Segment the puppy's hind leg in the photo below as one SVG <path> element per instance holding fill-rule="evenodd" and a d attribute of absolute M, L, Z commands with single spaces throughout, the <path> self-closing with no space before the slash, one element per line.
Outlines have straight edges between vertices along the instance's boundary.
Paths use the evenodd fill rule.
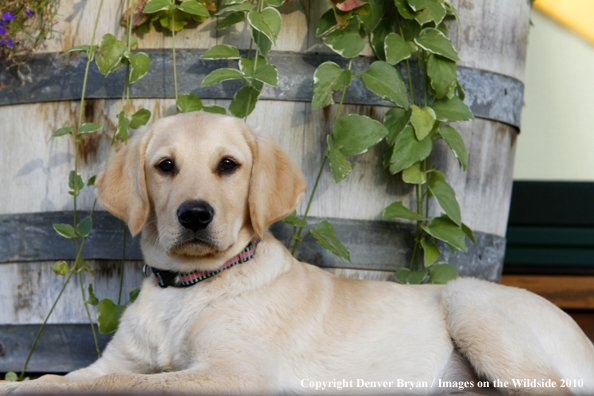
<path fill-rule="evenodd" d="M 594 394 L 594 346 L 572 319 L 562 311 L 546 300 L 525 290 L 469 278 L 462 278 L 449 283 L 444 290 L 442 300 L 450 333 L 458 349 L 468 360 L 480 376 L 493 382 L 503 390 L 512 393 L 557 394 Z"/>

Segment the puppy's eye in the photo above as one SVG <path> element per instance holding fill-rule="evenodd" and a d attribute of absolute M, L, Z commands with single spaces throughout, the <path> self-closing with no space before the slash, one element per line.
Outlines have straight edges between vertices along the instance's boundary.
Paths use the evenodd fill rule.
<path fill-rule="evenodd" d="M 172 161 L 168 159 L 162 161 L 158 164 L 158 168 L 162 171 L 166 173 L 172 173 L 174 170 L 174 165 L 173 161 Z"/>
<path fill-rule="evenodd" d="M 226 158 L 222 160 L 219 166 L 220 170 L 224 172 L 228 172 L 233 170 L 239 165 L 232 160 L 228 158 Z"/>

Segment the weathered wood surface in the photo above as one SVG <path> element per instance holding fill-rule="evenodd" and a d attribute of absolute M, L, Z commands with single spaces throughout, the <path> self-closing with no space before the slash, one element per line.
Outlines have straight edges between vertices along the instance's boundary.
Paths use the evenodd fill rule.
<path fill-rule="evenodd" d="M 58 276 L 52 271 L 54 262 L 32 262 L 26 263 L 0 264 L 0 277 L 1 281 L 0 294 L 0 324 L 4 325 L 9 324 L 37 324 L 42 323 L 62 288 L 65 277 Z M 90 260 L 86 262 L 94 273 L 83 272 L 83 283 L 86 294 L 89 282 L 92 282 L 95 293 L 99 299 L 109 298 L 117 303 L 118 299 L 119 281 L 121 263 L 117 261 L 98 261 Z M 48 322 L 52 324 L 79 323 L 88 323 L 88 319 L 82 300 L 79 276 L 75 274 L 71 279 Z M 128 292 L 141 284 L 143 277 L 141 270 L 142 264 L 138 262 L 127 262 L 124 271 L 124 280 L 121 304 L 128 301 Z M 96 309 L 89 307 L 92 319 L 96 321 Z"/>

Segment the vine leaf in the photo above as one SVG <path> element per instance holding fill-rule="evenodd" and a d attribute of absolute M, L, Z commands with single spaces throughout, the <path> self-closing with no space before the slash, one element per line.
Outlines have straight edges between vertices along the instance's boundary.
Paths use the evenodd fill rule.
<path fill-rule="evenodd" d="M 67 263 L 64 261 L 57 261 L 53 266 L 53 272 L 57 274 L 58 275 L 64 275 L 69 272 L 69 269 Z"/>
<path fill-rule="evenodd" d="M 407 0 L 407 2 L 410 7 L 413 11 L 417 12 L 423 9 L 425 9 L 432 0 Z"/>
<path fill-rule="evenodd" d="M 125 111 L 121 111 L 118 116 L 118 124 L 116 130 L 115 138 L 120 140 L 125 141 L 127 140 L 130 123 L 124 112 Z"/>
<path fill-rule="evenodd" d="M 150 118 L 151 114 L 150 110 L 145 109 L 141 109 L 132 115 L 131 120 L 129 127 L 133 129 L 136 129 L 143 125 L 147 125 L 146 124 Z"/>
<path fill-rule="evenodd" d="M 83 237 L 87 237 L 89 234 L 92 228 L 93 223 L 91 217 L 87 215 L 82 221 L 77 224 L 76 228 L 76 232 L 79 236 Z"/>
<path fill-rule="evenodd" d="M 142 12 L 145 14 L 150 14 L 155 13 L 159 11 L 167 10 L 171 9 L 172 4 L 170 0 L 150 0 L 145 6 Z"/>
<path fill-rule="evenodd" d="M 446 125 L 440 129 L 439 133 L 443 138 L 446 142 L 458 160 L 462 168 L 466 170 L 468 163 L 468 154 L 466 146 L 462 137 L 452 126 Z"/>
<path fill-rule="evenodd" d="M 91 305 L 93 306 L 97 306 L 99 303 L 99 301 L 95 295 L 94 292 L 92 284 L 89 284 L 88 289 L 89 297 L 86 303 Z"/>
<path fill-rule="evenodd" d="M 260 66 L 259 63 L 256 68 L 256 71 L 252 78 L 272 86 L 277 87 L 278 85 L 278 72 L 276 66 L 272 65 L 264 65 Z"/>
<path fill-rule="evenodd" d="M 374 61 L 367 71 L 361 77 L 362 81 L 366 87 L 381 97 L 390 101 L 401 107 L 405 108 L 409 108 L 408 97 L 405 84 L 398 70 L 386 62 L 382 61 Z"/>
<path fill-rule="evenodd" d="M 376 28 L 384 14 L 386 5 L 386 0 L 367 0 L 370 6 L 368 15 L 360 15 L 359 18 L 361 22 L 362 27 L 366 35 L 370 35 L 372 31 Z"/>
<path fill-rule="evenodd" d="M 140 292 L 140 288 L 133 288 L 129 293 L 129 303 L 134 303 L 136 300 Z"/>
<path fill-rule="evenodd" d="M 411 49 L 412 53 L 418 51 L 418 46 L 414 41 L 419 35 L 421 31 L 420 25 L 415 21 L 407 20 L 405 19 L 400 21 L 401 23 L 401 33 L 403 38 L 407 44 Z"/>
<path fill-rule="evenodd" d="M 206 112 L 212 113 L 225 115 L 227 114 L 227 110 L 223 107 L 218 105 L 210 104 L 212 105 L 204 105 L 202 110 Z"/>
<path fill-rule="evenodd" d="M 184 94 L 178 98 L 176 105 L 180 112 L 185 113 L 202 110 L 204 106 L 203 106 L 202 102 L 198 96 L 191 94 Z"/>
<path fill-rule="evenodd" d="M 441 98 L 449 94 L 452 90 L 456 88 L 457 83 L 456 68 L 456 62 L 432 53 L 427 62 L 427 74 L 436 97 Z"/>
<path fill-rule="evenodd" d="M 244 79 L 244 74 L 240 71 L 236 69 L 226 68 L 220 68 L 222 69 L 217 69 L 212 72 L 205 77 L 200 86 L 210 86 L 218 83 L 223 81 L 235 79 Z"/>
<path fill-rule="evenodd" d="M 437 119 L 441 121 L 452 122 L 474 120 L 474 117 L 471 111 L 465 103 L 459 97 L 455 96 L 450 99 L 444 98 L 434 101 L 432 107 L 435 112 Z"/>
<path fill-rule="evenodd" d="M 402 17 L 406 19 L 411 20 L 415 18 L 415 12 L 409 5 L 406 0 L 394 0 L 394 4 L 395 4 L 399 13 Z"/>
<path fill-rule="evenodd" d="M 68 54 L 68 53 L 81 51 L 88 52 L 90 47 L 89 45 L 81 45 L 73 47 L 63 52 L 60 56 L 64 56 Z M 97 48 L 97 46 L 93 46 L 92 51 L 93 52 L 95 52 Z"/>
<path fill-rule="evenodd" d="M 412 115 L 410 121 L 415 131 L 416 136 L 418 140 L 424 139 L 429 133 L 433 127 L 436 119 L 435 113 L 431 107 L 426 107 L 422 108 L 422 109 L 415 105 L 411 105 L 410 107 L 412 110 Z"/>
<path fill-rule="evenodd" d="M 425 278 L 429 272 L 429 270 L 411 271 L 407 268 L 403 268 L 395 271 L 395 278 L 400 282 L 404 284 L 420 284 Z"/>
<path fill-rule="evenodd" d="M 246 22 L 245 13 L 240 11 L 238 11 L 231 14 L 230 14 L 221 21 L 215 28 L 217 30 L 228 28 L 238 23 L 245 22 Z"/>
<path fill-rule="evenodd" d="M 217 16 L 227 12 L 235 11 L 239 11 L 243 12 L 252 10 L 253 6 L 250 2 L 243 2 L 243 3 L 232 5 L 223 9 L 222 9 L 215 13 L 215 16 Z"/>
<path fill-rule="evenodd" d="M 238 118 L 244 118 L 251 114 L 255 107 L 260 93 L 260 91 L 250 86 L 244 86 L 237 91 L 229 107 L 229 112 L 234 116 Z"/>
<path fill-rule="evenodd" d="M 355 164 L 348 162 L 345 156 L 333 145 L 332 137 L 328 134 L 327 139 L 329 150 L 329 154 L 330 166 L 333 178 L 336 184 L 341 181 L 349 174 L 350 174 Z"/>
<path fill-rule="evenodd" d="M 262 56 L 267 57 L 272 47 L 272 41 L 265 35 L 259 31 L 254 29 L 252 31 L 252 36 Z"/>
<path fill-rule="evenodd" d="M 96 66 L 97 64 L 99 70 L 102 74 L 107 75 L 118 68 L 123 65 L 123 55 L 127 50 L 127 46 L 120 41 L 119 41 L 111 34 L 105 34 L 102 38 L 100 45 L 100 49 L 95 58 Z"/>
<path fill-rule="evenodd" d="M 200 59 L 240 59 L 239 51 L 236 47 L 228 45 L 220 44 L 222 45 L 217 45 L 207 50 L 204 54 L 200 56 Z"/>
<path fill-rule="evenodd" d="M 316 240 L 319 245 L 347 261 L 350 262 L 350 255 L 348 247 L 344 246 L 335 236 L 335 229 L 329 222 L 324 220 L 315 227 L 310 230 L 311 234 Z"/>
<path fill-rule="evenodd" d="M 257 30 L 263 34 L 276 45 L 276 41 L 282 24 L 282 19 L 280 14 L 276 8 L 271 7 L 267 7 L 260 13 L 253 10 L 249 11 L 247 17 L 248 22 L 253 29 Z"/>
<path fill-rule="evenodd" d="M 452 280 L 458 278 L 458 273 L 455 267 L 448 263 L 444 262 L 439 262 L 431 267 L 430 272 L 429 282 L 435 284 L 445 284 Z"/>
<path fill-rule="evenodd" d="M 399 34 L 395 33 L 389 33 L 385 38 L 384 44 L 384 48 L 386 60 L 387 63 L 394 65 L 405 59 L 407 59 L 413 54 L 410 48 Z"/>
<path fill-rule="evenodd" d="M 432 238 L 428 242 L 424 239 L 421 240 L 421 245 L 424 251 L 424 267 L 428 267 L 435 263 L 439 257 L 440 253 L 439 249 Z"/>
<path fill-rule="evenodd" d="M 14 372 L 7 372 L 5 375 L 5 381 L 10 382 L 17 382 L 18 380 L 18 375 Z"/>
<path fill-rule="evenodd" d="M 430 0 L 425 9 L 418 12 L 415 16 L 415 20 L 421 25 L 431 22 L 435 23 L 436 26 L 442 22 L 446 15 L 446 10 L 443 4 L 431 1 Z"/>
<path fill-rule="evenodd" d="M 251 76 L 254 72 L 255 59 L 241 58 L 238 63 L 240 71 L 246 76 Z M 258 55 L 257 59 L 257 63 L 256 67 L 258 68 L 263 65 L 267 65 L 267 59 L 263 56 Z"/>
<path fill-rule="evenodd" d="M 411 119 L 412 115 L 412 109 L 404 110 L 396 107 L 389 110 L 386 114 L 384 120 L 384 124 L 389 132 L 388 136 L 386 137 L 386 141 L 390 146 L 394 144 L 397 137 L 404 129 L 408 124 Z"/>
<path fill-rule="evenodd" d="M 429 184 L 428 186 L 431 192 L 442 208 L 454 223 L 459 227 L 461 226 L 461 210 L 454 191 L 452 187 L 444 181 L 436 181 Z"/>
<path fill-rule="evenodd" d="M 461 85 L 459 81 L 457 81 L 456 88 L 457 95 L 458 95 L 461 100 L 464 100 L 465 98 L 465 93 L 464 89 Z"/>
<path fill-rule="evenodd" d="M 427 225 L 421 225 L 422 229 L 426 231 L 430 235 L 447 243 L 455 248 L 466 252 L 465 235 L 461 228 L 448 218 L 446 217 L 438 217 L 440 218 L 435 218 Z"/>
<path fill-rule="evenodd" d="M 281 220 L 283 223 L 292 225 L 298 227 L 304 227 L 308 225 L 307 221 L 297 216 L 296 211 L 296 210 L 292 212 L 292 213 Z"/>
<path fill-rule="evenodd" d="M 211 16 L 206 6 L 194 0 L 185 0 L 178 6 L 179 10 L 189 14 L 194 15 L 207 17 Z"/>
<path fill-rule="evenodd" d="M 429 156 L 433 147 L 432 142 L 429 136 L 420 141 L 416 138 L 414 130 L 412 126 L 407 126 L 398 136 L 394 145 L 394 149 L 390 161 L 390 173 L 395 174 L 408 168 L 415 163 L 423 160 Z"/>
<path fill-rule="evenodd" d="M 404 182 L 411 184 L 424 184 L 426 181 L 426 173 L 420 169 L 420 163 L 417 162 L 410 167 L 406 169 L 402 172 L 402 178 Z"/>
<path fill-rule="evenodd" d="M 290 0 L 266 0 L 266 3 L 271 6 L 276 7 L 280 6 L 284 4 Z"/>
<path fill-rule="evenodd" d="M 119 325 L 120 318 L 124 311 L 126 307 L 123 305 L 117 305 L 109 299 L 104 299 L 99 302 L 98 306 L 97 317 L 98 329 L 101 334 L 107 334 L 116 331 Z"/>
<path fill-rule="evenodd" d="M 148 72 L 150 65 L 150 59 L 147 54 L 142 52 L 138 52 L 130 56 L 129 59 L 131 66 L 130 78 L 129 83 L 133 83 L 137 81 L 144 76 Z"/>
<path fill-rule="evenodd" d="M 412 211 L 404 206 L 401 201 L 396 201 L 386 208 L 382 216 L 382 220 L 387 220 L 397 218 L 410 220 L 417 221 L 421 221 L 425 219 L 417 213 Z"/>
<path fill-rule="evenodd" d="M 94 123 L 83 123 L 79 128 L 76 134 L 80 134 L 96 132 L 104 127 L 100 124 Z"/>
<path fill-rule="evenodd" d="M 333 50 L 333 51 L 346 58 L 352 58 L 357 56 L 364 50 L 364 42 L 359 33 L 360 27 L 360 23 L 357 18 L 353 18 L 349 22 L 343 29 L 337 29 L 328 34 L 325 40 L 325 44 Z"/>
<path fill-rule="evenodd" d="M 52 225 L 56 232 L 60 235 L 66 238 L 73 238 L 75 237 L 75 233 L 74 229 L 71 225 L 62 223 L 60 224 L 54 224 Z"/>
<path fill-rule="evenodd" d="M 247 1 L 245 0 L 222 0 L 221 2 L 221 6 L 227 6 L 237 4 L 245 3 Z"/>
<path fill-rule="evenodd" d="M 130 36 L 130 48 L 132 49 L 136 49 L 138 46 L 138 41 L 136 37 L 134 36 Z M 126 35 L 124 35 L 121 40 L 127 45 L 128 43 L 128 36 Z"/>
<path fill-rule="evenodd" d="M 420 33 L 418 37 L 414 40 L 417 45 L 428 51 L 445 57 L 454 61 L 460 61 L 458 54 L 451 42 L 442 32 L 434 28 L 425 28 Z"/>
<path fill-rule="evenodd" d="M 370 43 L 375 53 L 379 60 L 386 60 L 385 47 L 385 39 L 391 31 L 391 22 L 387 19 L 382 19 L 376 27 L 372 32 L 370 38 Z"/>
<path fill-rule="evenodd" d="M 343 70 L 340 66 L 333 62 L 323 62 L 316 70 L 314 74 L 313 85 L 313 93 L 311 109 L 314 110 L 333 104 L 332 95 L 334 90 L 339 89 L 343 86 L 349 86 L 351 79 L 351 74 L 350 70 Z"/>
<path fill-rule="evenodd" d="M 476 243 L 476 240 L 473 232 L 466 224 L 462 223 L 461 228 L 465 235 L 468 236 L 470 240 L 474 243 Z"/>
<path fill-rule="evenodd" d="M 445 182 L 445 177 L 444 173 L 440 171 L 435 170 L 430 173 L 429 172 L 429 177 L 428 181 L 429 185 L 432 185 L 438 181 L 442 181 Z M 429 197 L 433 197 L 433 193 L 432 195 L 430 188 L 428 191 L 428 195 Z"/>
<path fill-rule="evenodd" d="M 63 136 L 69 134 L 73 135 L 73 128 L 69 127 L 62 127 L 57 130 L 52 134 L 51 138 Z"/>
<path fill-rule="evenodd" d="M 328 33 L 337 27 L 337 21 L 333 9 L 330 9 L 322 15 L 318 24 L 316 31 L 316 37 L 319 37 Z"/>
<path fill-rule="evenodd" d="M 165 28 L 171 31 L 175 30 L 176 32 L 182 30 L 184 26 L 188 23 L 188 20 L 183 16 L 187 15 L 177 9 L 172 13 L 168 13 L 164 12 L 157 14 L 160 25 Z M 176 17 L 172 18 L 173 13 Z M 171 7 L 175 8 L 176 6 L 172 5 Z M 174 24 L 171 24 L 175 18 Z M 197 18 L 202 18 L 201 16 Z"/>
<path fill-rule="evenodd" d="M 385 138 L 388 132 L 384 125 L 377 121 L 365 116 L 355 114 L 351 114 L 342 117 L 335 123 L 332 130 L 332 134 L 336 141 L 336 147 L 343 155 L 348 156 L 361 154 L 367 151 Z"/>
<path fill-rule="evenodd" d="M 77 191 L 80 191 L 85 185 L 83 180 L 82 177 L 73 170 L 72 169 L 69 173 L 68 185 L 70 189 L 75 190 L 75 186 Z M 76 187 L 75 185 L 76 182 Z"/>

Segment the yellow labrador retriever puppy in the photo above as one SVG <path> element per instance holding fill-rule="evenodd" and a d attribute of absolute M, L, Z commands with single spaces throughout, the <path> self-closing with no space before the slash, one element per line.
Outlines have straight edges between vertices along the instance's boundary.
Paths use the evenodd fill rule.
<path fill-rule="evenodd" d="M 465 389 L 473 391 L 495 388 L 506 393 L 569 394 L 594 394 L 594 346 L 568 316 L 544 299 L 525 291 L 473 279 L 460 279 L 443 286 L 409 286 L 392 283 L 350 280 L 336 277 L 316 267 L 297 261 L 267 230 L 267 226 L 293 212 L 307 188 L 303 176 L 286 154 L 268 137 L 253 133 L 243 122 L 231 117 L 195 112 L 161 119 L 143 132 L 137 133 L 109 164 L 97 183 L 100 202 L 112 213 L 126 220 L 133 235 L 142 232 L 142 245 L 148 272 L 138 299 L 124 313 L 119 328 L 98 362 L 62 377 L 46 376 L 33 382 L 0 384 L 0 392 L 63 391 L 214 393 L 438 394 Z"/>

